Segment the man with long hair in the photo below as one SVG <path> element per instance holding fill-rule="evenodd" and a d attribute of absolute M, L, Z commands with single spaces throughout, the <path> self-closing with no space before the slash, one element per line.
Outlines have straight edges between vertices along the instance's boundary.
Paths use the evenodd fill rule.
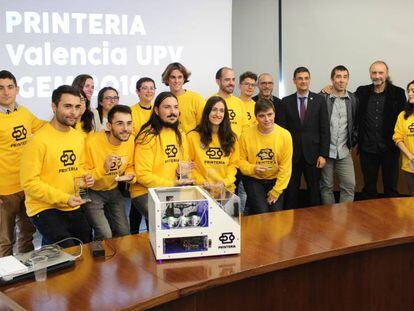
<path fill-rule="evenodd" d="M 135 169 L 137 182 L 132 185 L 130 189 L 133 207 L 138 209 L 143 216 L 148 220 L 148 188 L 174 186 L 192 184 L 194 181 L 187 179 L 177 179 L 177 171 L 179 167 L 179 162 L 188 160 L 188 149 L 186 137 L 179 129 L 179 111 L 177 98 L 172 92 L 162 92 L 156 97 L 152 113 L 150 119 L 141 128 L 136 138 L 135 155 Z"/>
<path fill-rule="evenodd" d="M 362 173 L 364 178 L 364 186 L 362 192 L 362 199 L 371 199 L 377 197 L 377 182 L 379 170 L 381 166 L 383 180 L 384 196 L 389 197 L 394 197 L 399 195 L 397 189 L 399 170 L 399 150 L 392 138 L 396 121 L 406 102 L 405 91 L 401 88 L 393 85 L 389 77 L 387 64 L 382 61 L 376 61 L 369 67 L 370 77 L 373 84 L 358 87 L 355 93 L 359 101 L 359 106 L 358 123 L 359 127 L 358 144 Z"/>

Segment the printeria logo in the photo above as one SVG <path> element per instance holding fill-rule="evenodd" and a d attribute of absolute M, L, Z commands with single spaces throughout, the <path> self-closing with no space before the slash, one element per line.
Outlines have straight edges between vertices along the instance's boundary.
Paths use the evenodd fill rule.
<path fill-rule="evenodd" d="M 60 160 L 64 165 L 65 166 L 73 165 L 77 158 L 73 150 L 64 150 L 60 158 Z"/>
<path fill-rule="evenodd" d="M 274 152 L 269 148 L 263 148 L 265 149 L 261 149 L 256 156 L 260 158 L 262 160 L 269 160 L 273 159 L 274 156 Z"/>
<path fill-rule="evenodd" d="M 27 129 L 22 125 L 18 125 L 20 126 L 13 127 L 12 137 L 17 141 L 25 140 L 27 136 Z"/>
<path fill-rule="evenodd" d="M 168 158 L 172 158 L 176 156 L 178 152 L 178 151 L 177 147 L 173 144 L 169 144 L 171 145 L 167 145 L 165 149 L 165 154 L 166 154 Z"/>
<path fill-rule="evenodd" d="M 206 150 L 206 154 L 209 158 L 210 159 L 221 159 L 221 158 L 223 155 L 223 151 L 218 147 L 209 147 L 207 151 Z"/>

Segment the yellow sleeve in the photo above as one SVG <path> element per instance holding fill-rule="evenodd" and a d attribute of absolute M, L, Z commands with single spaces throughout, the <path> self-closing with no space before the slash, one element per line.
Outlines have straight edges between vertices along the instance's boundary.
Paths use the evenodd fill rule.
<path fill-rule="evenodd" d="M 292 139 L 290 133 L 284 133 L 283 145 L 281 149 L 280 147 L 281 152 L 280 157 L 280 161 L 278 164 L 278 170 L 276 183 L 270 192 L 274 197 L 278 198 L 283 191 L 283 190 L 287 188 L 291 176 L 292 170 L 292 166 L 293 146 Z"/>
<path fill-rule="evenodd" d="M 205 101 L 202 96 L 198 96 L 197 105 L 196 117 L 196 121 L 197 125 L 201 123 L 202 116 L 205 105 Z"/>
<path fill-rule="evenodd" d="M 246 139 L 245 135 L 242 135 L 240 141 L 240 150 L 239 148 L 240 153 L 240 157 L 238 165 L 243 175 L 247 175 L 250 176 L 254 174 L 254 172 L 255 164 L 252 164 L 248 162 L 248 151 L 247 149 L 248 147 L 246 143 Z"/>
<path fill-rule="evenodd" d="M 175 180 L 165 178 L 160 174 L 156 174 L 153 170 L 155 165 L 156 151 L 157 153 L 156 146 L 157 142 L 156 138 L 152 138 L 152 141 L 142 144 L 136 144 L 134 159 L 135 157 L 135 170 L 137 182 L 143 186 L 147 188 L 175 186 Z"/>
<path fill-rule="evenodd" d="M 400 142 L 404 141 L 404 116 L 405 112 L 401 112 L 398 117 L 397 121 L 395 125 L 393 139 L 396 144 L 397 144 Z"/>
<path fill-rule="evenodd" d="M 46 152 L 46 148 L 44 144 L 40 143 L 33 139 L 30 139 L 23 151 L 20 166 L 20 175 L 21 185 L 25 193 L 30 193 L 30 196 L 35 199 L 50 204 L 67 204 L 70 197 L 70 195 L 42 181 L 40 177 L 41 171 L 42 171 L 43 159 Z"/>
<path fill-rule="evenodd" d="M 231 155 L 230 154 L 229 162 L 226 173 L 226 176 L 223 181 L 223 182 L 226 188 L 227 187 L 235 183 L 238 164 L 240 157 L 240 151 L 239 144 L 236 140 L 234 147 L 234 149 Z"/>
<path fill-rule="evenodd" d="M 39 130 L 39 129 L 43 127 L 43 125 L 47 123 L 46 121 L 39 119 L 34 115 L 30 112 L 32 119 L 32 125 L 31 123 L 32 128 L 31 129 L 32 133 L 34 133 Z"/>
<path fill-rule="evenodd" d="M 80 164 L 82 165 L 79 167 L 84 167 L 85 169 L 84 173 L 91 173 L 95 181 L 101 179 L 106 173 L 104 168 L 104 164 L 103 164 L 99 167 L 100 166 L 96 167 L 95 166 L 93 158 L 93 148 L 100 148 L 94 144 L 94 141 L 90 139 L 86 139 L 85 147 L 85 151 L 81 157 L 81 162 L 84 161 L 84 165 Z"/>
<path fill-rule="evenodd" d="M 136 183 L 136 177 L 134 161 L 134 152 L 130 158 L 125 171 L 125 175 L 133 174 L 134 176 L 134 178 L 128 183 L 132 184 Z"/>
<path fill-rule="evenodd" d="M 245 105 L 241 105 L 242 115 L 243 116 L 242 119 L 241 131 L 242 135 L 250 126 L 249 125 L 249 121 L 247 117 L 247 113 L 246 110 Z"/>

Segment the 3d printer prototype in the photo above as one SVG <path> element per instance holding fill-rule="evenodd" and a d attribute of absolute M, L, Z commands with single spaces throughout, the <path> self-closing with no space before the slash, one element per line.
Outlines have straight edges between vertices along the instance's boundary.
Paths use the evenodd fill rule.
<path fill-rule="evenodd" d="M 210 193 L 197 186 L 187 186 L 185 187 L 157 188 L 149 188 L 149 230 L 150 240 L 156 259 L 171 259 L 210 256 L 240 253 L 240 245 L 241 235 L 240 228 L 239 197 L 224 189 L 218 193 Z"/>

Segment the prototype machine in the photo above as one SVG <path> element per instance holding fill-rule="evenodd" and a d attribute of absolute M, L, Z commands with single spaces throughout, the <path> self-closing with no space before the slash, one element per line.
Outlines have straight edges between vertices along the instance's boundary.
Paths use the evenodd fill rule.
<path fill-rule="evenodd" d="M 151 245 L 157 260 L 210 256 L 240 253 L 240 242 L 241 238 L 239 205 L 240 199 L 232 193 L 224 189 L 220 191 L 209 192 L 197 186 L 186 186 L 184 187 L 156 188 L 149 189 L 149 232 Z"/>

